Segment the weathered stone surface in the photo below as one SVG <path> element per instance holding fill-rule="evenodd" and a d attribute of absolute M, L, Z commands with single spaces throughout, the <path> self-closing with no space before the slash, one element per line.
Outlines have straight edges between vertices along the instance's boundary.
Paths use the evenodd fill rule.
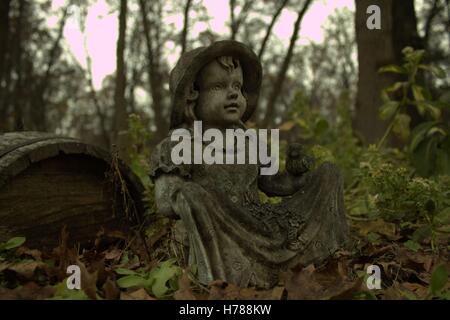
<path fill-rule="evenodd" d="M 189 262 L 197 266 L 199 280 L 204 283 L 220 279 L 242 286 L 270 287 L 276 284 L 279 271 L 294 265 L 318 262 L 328 257 L 345 241 L 348 229 L 344 212 L 342 182 L 341 176 L 334 165 L 326 163 L 311 171 L 312 159 L 303 154 L 299 146 L 290 147 L 288 155 L 288 171 L 272 176 L 259 175 L 260 166 L 256 164 L 215 164 L 175 165 L 171 159 L 171 151 L 176 142 L 171 141 L 170 135 L 160 143 L 152 155 L 150 176 L 155 180 L 157 208 L 163 214 L 180 217 L 189 240 Z M 204 127 L 223 129 L 232 128 L 244 128 L 243 121 L 248 120 L 255 108 L 261 82 L 261 66 L 255 54 L 242 44 L 234 41 L 222 41 L 205 48 L 200 48 L 184 54 L 171 74 L 172 106 L 172 129 L 183 128 L 191 130 L 193 120 L 202 120 Z M 259 189 L 269 195 L 284 196 L 283 201 L 277 204 L 261 203 L 258 194 Z"/>

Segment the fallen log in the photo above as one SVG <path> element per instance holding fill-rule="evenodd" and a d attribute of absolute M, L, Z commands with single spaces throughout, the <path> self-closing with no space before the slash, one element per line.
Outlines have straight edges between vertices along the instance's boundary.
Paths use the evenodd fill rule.
<path fill-rule="evenodd" d="M 54 246 L 58 243 L 61 230 L 65 226 L 71 243 L 92 244 L 97 233 L 102 229 L 106 232 L 116 230 L 126 231 L 131 224 L 137 223 L 144 210 L 141 195 L 144 189 L 140 181 L 124 163 L 103 149 L 82 142 L 76 139 L 37 132 L 12 132 L 0 135 L 0 241 L 4 241 L 14 236 L 26 236 L 26 246 L 41 248 Z"/>

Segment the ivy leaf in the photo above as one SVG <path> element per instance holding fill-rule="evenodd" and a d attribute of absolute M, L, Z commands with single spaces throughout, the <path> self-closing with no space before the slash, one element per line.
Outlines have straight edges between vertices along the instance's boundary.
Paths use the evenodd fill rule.
<path fill-rule="evenodd" d="M 152 273 L 151 280 L 154 280 L 153 284 L 151 288 L 153 295 L 158 298 L 163 297 L 171 289 L 167 286 L 167 282 L 173 278 L 181 274 L 181 269 L 177 266 L 173 265 L 174 261 L 175 260 L 171 259 L 164 262 Z"/>
<path fill-rule="evenodd" d="M 147 280 L 141 276 L 135 275 L 128 275 L 117 280 L 117 282 L 118 286 L 122 288 L 139 287 L 145 287 L 147 283 Z"/>
<path fill-rule="evenodd" d="M 378 72 L 381 73 L 392 73 L 403 74 L 407 74 L 406 70 L 402 66 L 394 65 L 386 65 L 388 66 L 381 67 Z"/>
<path fill-rule="evenodd" d="M 433 119 L 438 120 L 440 117 L 441 113 L 440 109 L 433 105 L 432 103 L 428 102 L 422 102 L 426 110 L 431 116 Z"/>
<path fill-rule="evenodd" d="M 407 84 L 406 82 L 398 82 L 394 83 L 394 84 L 390 86 L 385 89 L 388 93 L 397 91 L 398 90 L 403 87 L 403 86 Z"/>
<path fill-rule="evenodd" d="M 419 102 L 425 101 L 425 97 L 423 92 L 424 88 L 418 85 L 414 84 L 413 83 L 412 88 L 413 95 L 416 101 L 421 101 Z"/>
<path fill-rule="evenodd" d="M 414 128 L 411 135 L 412 137 L 410 145 L 410 152 L 413 152 L 417 147 L 426 137 L 428 132 L 432 127 L 437 126 L 439 122 L 433 121 L 429 121 L 431 122 L 426 122 L 421 124 Z"/>
<path fill-rule="evenodd" d="M 137 275 L 137 271 L 136 273 L 135 271 L 124 268 L 118 268 L 114 270 L 117 274 L 122 275 Z"/>
<path fill-rule="evenodd" d="M 416 252 L 420 249 L 422 248 L 420 244 L 412 240 L 409 240 L 404 243 L 404 245 L 405 247 L 415 252 Z"/>
<path fill-rule="evenodd" d="M 399 106 L 399 102 L 395 101 L 389 101 L 380 107 L 380 118 L 383 120 L 389 119 L 396 111 Z"/>
<path fill-rule="evenodd" d="M 5 250 L 10 250 L 19 247 L 23 244 L 25 243 L 26 239 L 25 237 L 16 237 L 9 239 L 7 242 L 0 246 L 0 249 Z"/>
<path fill-rule="evenodd" d="M 430 291 L 433 295 L 437 295 L 446 285 L 448 281 L 448 273 L 447 268 L 445 264 L 439 264 L 433 271 L 431 277 L 430 287 Z"/>

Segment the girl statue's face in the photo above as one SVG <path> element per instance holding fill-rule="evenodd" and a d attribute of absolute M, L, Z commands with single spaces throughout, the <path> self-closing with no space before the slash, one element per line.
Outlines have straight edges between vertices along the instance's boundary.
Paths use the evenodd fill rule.
<path fill-rule="evenodd" d="M 226 69 L 215 60 L 205 66 L 198 75 L 197 82 L 199 89 L 199 95 L 195 109 L 195 112 L 198 118 L 203 121 L 204 126 L 220 128 L 226 128 L 232 125 L 237 125 L 245 112 L 247 105 L 246 100 L 242 93 L 243 77 L 242 70 L 240 66 L 231 70 Z"/>

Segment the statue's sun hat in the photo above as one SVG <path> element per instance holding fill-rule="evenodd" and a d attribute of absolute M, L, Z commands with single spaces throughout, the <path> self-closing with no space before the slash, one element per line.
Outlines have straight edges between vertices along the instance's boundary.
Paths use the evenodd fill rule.
<path fill-rule="evenodd" d="M 200 70 L 208 63 L 221 56 L 231 56 L 239 60 L 243 71 L 243 90 L 246 94 L 247 98 L 247 108 L 242 118 L 243 122 L 247 121 L 252 115 L 256 108 L 262 79 L 262 66 L 256 54 L 247 46 L 237 41 L 231 40 L 224 40 L 212 43 L 209 47 L 200 47 L 183 54 L 171 72 L 170 77 L 170 89 L 172 101 L 171 119 L 170 128 L 173 129 L 178 127 L 184 122 L 184 109 L 190 92 L 191 86 Z"/>

